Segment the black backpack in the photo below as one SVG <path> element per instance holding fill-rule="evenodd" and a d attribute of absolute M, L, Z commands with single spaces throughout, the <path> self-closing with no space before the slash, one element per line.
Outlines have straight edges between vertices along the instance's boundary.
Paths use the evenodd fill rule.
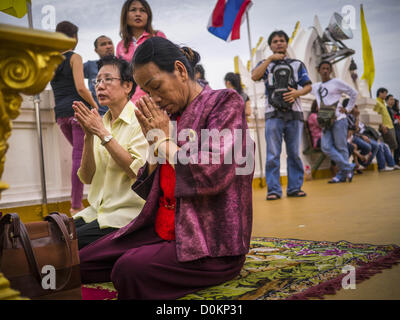
<path fill-rule="evenodd" d="M 369 126 L 365 126 L 365 131 L 364 129 L 363 135 L 366 135 L 367 137 L 376 141 L 378 141 L 381 135 L 373 128 Z"/>
<path fill-rule="evenodd" d="M 292 67 L 290 63 L 296 60 L 289 59 L 283 60 L 273 61 L 274 65 L 272 68 L 268 82 L 267 91 L 268 89 L 268 98 L 269 104 L 273 106 L 276 109 L 285 112 L 292 110 L 293 103 L 287 102 L 283 100 L 283 94 L 289 92 L 289 86 L 297 90 L 297 84 L 294 77 L 294 72 Z"/>

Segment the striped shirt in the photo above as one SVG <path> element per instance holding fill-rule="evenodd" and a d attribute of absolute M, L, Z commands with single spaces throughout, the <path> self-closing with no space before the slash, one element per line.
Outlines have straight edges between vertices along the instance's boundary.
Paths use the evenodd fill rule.
<path fill-rule="evenodd" d="M 297 98 L 293 104 L 292 111 L 286 112 L 282 112 L 277 110 L 269 103 L 268 98 L 269 94 L 268 90 L 269 82 L 271 82 L 272 70 L 275 64 L 273 61 L 268 66 L 262 78 L 265 84 L 265 119 L 274 118 L 281 118 L 287 121 L 292 120 L 304 120 L 304 117 L 300 98 Z M 292 67 L 294 80 L 298 86 L 304 87 L 304 86 L 312 83 L 308 75 L 308 73 L 304 63 L 298 60 L 290 59 L 286 57 L 285 60 L 289 60 L 290 67 Z M 256 64 L 256 68 L 263 63 L 265 59 Z"/>

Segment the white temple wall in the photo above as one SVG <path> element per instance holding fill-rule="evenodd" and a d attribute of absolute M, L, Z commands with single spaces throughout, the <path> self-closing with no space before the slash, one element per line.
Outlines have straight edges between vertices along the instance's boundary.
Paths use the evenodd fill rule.
<path fill-rule="evenodd" d="M 36 126 L 35 110 L 33 104 L 33 98 L 29 96 L 23 96 L 23 101 L 19 117 L 13 121 L 13 130 L 11 136 L 8 141 L 9 147 L 6 157 L 5 167 L 2 179 L 8 183 L 10 188 L 2 193 L 0 201 L 0 208 L 6 208 L 33 205 L 42 203 L 41 177 L 40 164 L 40 157 L 38 137 Z M 62 133 L 55 121 L 54 109 L 54 100 L 52 91 L 47 89 L 41 93 L 41 114 L 43 147 L 44 153 L 45 171 L 48 203 L 61 202 L 70 200 L 71 181 L 70 181 L 72 161 L 72 147 Z M 85 185 L 85 194 L 87 194 L 87 188 Z"/>

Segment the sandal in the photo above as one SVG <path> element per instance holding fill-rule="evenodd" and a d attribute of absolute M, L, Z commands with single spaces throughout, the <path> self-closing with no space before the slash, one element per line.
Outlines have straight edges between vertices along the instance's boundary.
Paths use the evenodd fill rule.
<path fill-rule="evenodd" d="M 267 194 L 266 200 L 270 201 L 275 200 L 277 200 L 281 198 L 279 195 L 275 194 L 269 194 L 268 196 Z"/>
<path fill-rule="evenodd" d="M 306 195 L 306 193 L 304 191 L 300 190 L 293 192 L 287 194 L 288 197 L 305 197 Z"/>

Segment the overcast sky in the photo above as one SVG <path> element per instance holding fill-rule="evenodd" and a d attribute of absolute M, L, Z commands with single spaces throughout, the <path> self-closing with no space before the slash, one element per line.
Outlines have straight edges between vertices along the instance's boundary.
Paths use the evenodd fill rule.
<path fill-rule="evenodd" d="M 373 89 L 373 93 L 381 86 L 387 87 L 396 97 L 400 96 L 399 80 L 400 70 L 399 56 L 400 48 L 400 0 L 302 0 L 253 0 L 253 7 L 249 10 L 251 33 L 254 47 L 260 36 L 266 37 L 276 29 L 284 29 L 290 36 L 294 28 L 296 21 L 300 21 L 302 28 L 312 27 L 314 15 L 318 15 L 323 29 L 327 27 L 330 18 L 335 11 L 340 13 L 345 5 L 353 5 L 356 10 L 356 26 L 353 39 L 345 41 L 346 46 L 356 50 L 355 59 L 360 77 L 363 72 L 360 20 L 360 3 L 364 3 L 364 11 L 374 53 L 376 74 Z M 248 41 L 246 23 L 241 26 L 241 39 L 228 43 L 210 34 L 206 29 L 209 18 L 217 0 L 149 0 L 153 13 L 153 27 L 164 32 L 168 38 L 176 43 L 190 46 L 201 54 L 203 64 L 206 70 L 206 78 L 214 89 L 224 88 L 223 78 L 226 73 L 234 70 L 234 56 L 239 55 L 244 63 L 249 59 Z M 34 27 L 42 30 L 42 21 L 46 16 L 42 11 L 47 4 L 55 7 L 56 23 L 66 19 L 79 26 L 79 41 L 76 52 L 82 55 L 84 61 L 98 59 L 93 49 L 93 41 L 99 34 L 109 35 L 116 45 L 119 40 L 119 22 L 121 8 L 124 0 L 72 0 L 66 1 L 32 0 L 33 5 Z M 27 17 L 17 19 L 0 12 L 0 22 L 28 27 Z"/>

